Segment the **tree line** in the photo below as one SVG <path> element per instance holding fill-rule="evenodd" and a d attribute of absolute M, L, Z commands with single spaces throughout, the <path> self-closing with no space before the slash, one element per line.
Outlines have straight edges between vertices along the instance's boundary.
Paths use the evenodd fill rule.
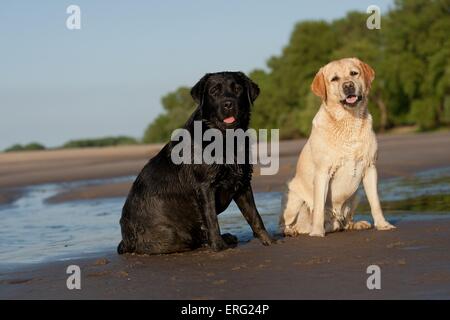
<path fill-rule="evenodd" d="M 369 108 L 373 117 L 375 130 L 381 132 L 400 126 L 414 126 L 419 130 L 430 130 L 450 125 L 450 0 L 396 0 L 392 9 L 386 13 L 382 13 L 380 29 L 369 30 L 365 25 L 369 14 L 362 12 L 349 12 L 345 17 L 330 22 L 318 20 L 300 22 L 295 25 L 288 44 L 284 47 L 281 54 L 268 59 L 266 68 L 252 71 L 248 75 L 261 87 L 261 93 L 253 108 L 251 126 L 256 129 L 263 128 L 280 128 L 280 138 L 289 139 L 308 136 L 311 128 L 312 119 L 319 108 L 320 102 L 309 89 L 315 74 L 321 66 L 332 60 L 347 57 L 357 57 L 373 67 L 377 73 L 370 94 Z M 163 112 L 149 125 L 142 138 L 145 143 L 168 141 L 173 130 L 182 126 L 195 107 L 187 87 L 180 87 L 162 98 Z"/>
<path fill-rule="evenodd" d="M 71 140 L 58 147 L 52 148 L 50 149 L 66 149 L 79 148 L 102 147 L 112 146 L 129 145 L 134 145 L 142 143 L 139 140 L 132 137 L 126 136 L 110 136 L 106 137 L 86 139 Z M 43 150 L 47 150 L 48 148 L 42 144 L 37 142 L 33 142 L 26 144 L 15 144 L 5 149 L 4 152 L 32 151 Z"/>

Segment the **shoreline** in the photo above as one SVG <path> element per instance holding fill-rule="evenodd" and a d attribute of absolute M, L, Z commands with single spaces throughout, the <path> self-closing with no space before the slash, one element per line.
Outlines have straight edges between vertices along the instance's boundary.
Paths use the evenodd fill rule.
<path fill-rule="evenodd" d="M 0 188 L 0 206 L 4 205 L 8 205 L 13 203 L 17 200 L 23 196 L 24 190 L 19 188 L 14 188 L 16 189 L 11 189 L 1 190 Z"/>
<path fill-rule="evenodd" d="M 58 183 L 110 178 L 137 175 L 147 161 L 159 151 L 162 145 L 140 145 L 132 146 L 28 152 L 8 153 L 0 153 L 0 205 L 9 204 L 18 199 L 26 186 L 50 183 Z M 378 135 L 379 159 L 377 165 L 380 179 L 409 176 L 419 171 L 450 166 L 450 148 L 443 147 L 450 144 L 450 132 L 391 135 Z M 255 192 L 284 191 L 288 180 L 294 175 L 297 160 L 301 149 L 305 143 L 306 139 L 280 141 L 280 155 L 279 172 L 272 176 L 260 176 L 258 166 L 255 167 L 252 183 Z M 126 197 L 131 185 L 132 181 L 127 182 L 108 182 L 99 185 L 81 186 L 62 191 L 58 194 L 48 199 L 48 203 L 61 203 L 69 201 L 118 197 Z"/>

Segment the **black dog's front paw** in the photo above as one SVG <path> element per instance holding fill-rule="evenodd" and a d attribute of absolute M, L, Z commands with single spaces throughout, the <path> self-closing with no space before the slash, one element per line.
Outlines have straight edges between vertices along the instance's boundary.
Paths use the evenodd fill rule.
<path fill-rule="evenodd" d="M 216 252 L 224 250 L 228 248 L 229 246 L 221 237 L 220 240 L 214 241 L 211 245 L 211 249 Z"/>
<path fill-rule="evenodd" d="M 226 233 L 221 235 L 222 239 L 224 240 L 226 244 L 233 247 L 237 245 L 238 243 L 238 238 L 235 236 L 229 233 Z"/>
<path fill-rule="evenodd" d="M 263 245 L 268 246 L 272 244 L 277 243 L 277 240 L 273 238 L 266 232 L 263 232 L 258 235 L 257 236 L 259 240 L 260 240 Z"/>

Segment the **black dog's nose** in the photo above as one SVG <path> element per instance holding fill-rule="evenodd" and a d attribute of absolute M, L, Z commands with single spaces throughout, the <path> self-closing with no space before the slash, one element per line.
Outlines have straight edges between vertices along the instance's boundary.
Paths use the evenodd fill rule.
<path fill-rule="evenodd" d="M 233 105 L 231 101 L 225 101 L 223 106 L 224 106 L 225 109 L 230 109 L 234 106 Z"/>
<path fill-rule="evenodd" d="M 355 86 L 353 82 L 351 81 L 347 81 L 349 82 L 344 82 L 342 86 L 343 86 L 343 90 L 346 95 L 353 94 L 354 94 L 355 90 Z"/>

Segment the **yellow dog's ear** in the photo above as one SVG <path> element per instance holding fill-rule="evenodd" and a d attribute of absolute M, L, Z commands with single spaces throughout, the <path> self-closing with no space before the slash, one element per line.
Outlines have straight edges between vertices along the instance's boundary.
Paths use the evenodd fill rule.
<path fill-rule="evenodd" d="M 311 85 L 311 89 L 313 93 L 319 97 L 325 102 L 327 98 L 327 94 L 325 80 L 322 68 L 317 72 L 317 73 Z"/>
<path fill-rule="evenodd" d="M 363 74 L 365 83 L 367 89 L 370 89 L 372 81 L 374 80 L 375 76 L 375 72 L 372 67 L 365 63 L 359 60 L 361 70 Z"/>

